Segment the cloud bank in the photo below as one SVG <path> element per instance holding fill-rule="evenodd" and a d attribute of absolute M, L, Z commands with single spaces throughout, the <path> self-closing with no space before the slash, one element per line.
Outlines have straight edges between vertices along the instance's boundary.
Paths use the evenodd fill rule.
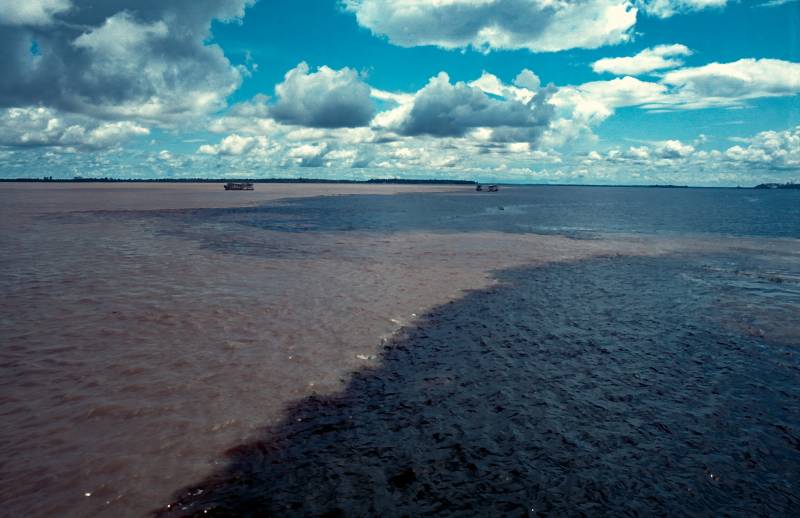
<path fill-rule="evenodd" d="M 49 108 L 38 107 L 34 108 L 13 108 L 0 110 L 0 146 L 11 147 L 50 147 L 71 150 L 95 150 L 117 146 L 131 137 L 149 135 L 149 129 L 130 121 L 100 122 L 87 117 L 71 115 L 66 117 Z"/>
<path fill-rule="evenodd" d="M 239 19 L 253 0 L 179 0 L 167 2 L 151 0 L 109 0 L 91 5 L 73 4 L 68 0 L 27 0 L 23 2 L 4 0 L 0 12 L 0 48 L 4 49 L 4 59 L 0 61 L 0 107 L 40 106 L 107 119 L 134 119 L 145 122 L 174 123 L 183 118 L 207 113 L 225 107 L 226 98 L 241 84 L 241 72 L 228 61 L 219 46 L 207 42 L 211 21 Z"/>
<path fill-rule="evenodd" d="M 712 8 L 723 8 L 728 0 L 581 0 L 563 1 L 539 0 L 342 0 L 344 8 L 355 15 L 357 22 L 377 36 L 386 37 L 390 43 L 404 47 L 431 45 L 447 49 L 472 48 L 484 51 L 510 49 L 527 49 L 533 52 L 554 52 L 577 48 L 595 48 L 627 42 L 631 40 L 639 12 L 655 17 L 665 18 L 678 14 Z"/>
<path fill-rule="evenodd" d="M 486 70 L 472 81 L 454 81 L 442 70 L 416 91 L 387 91 L 374 87 L 366 74 L 348 67 L 311 66 L 304 61 L 288 71 L 274 89 L 228 107 L 226 102 L 250 71 L 233 65 L 210 37 L 211 21 L 239 20 L 254 0 L 109 0 L 96 4 L 66 0 L 0 1 L 0 41 L 6 57 L 0 64 L 0 153 L 6 170 L 37 171 L 41 168 L 136 175 L 139 165 L 161 175 L 279 174 L 320 176 L 312 170 L 330 169 L 341 177 L 431 174 L 470 178 L 491 172 L 505 178 L 531 180 L 536 173 L 551 180 L 592 177 L 611 181 L 621 175 L 681 175 L 683 171 L 711 171 L 719 178 L 763 172 L 785 177 L 800 170 L 798 128 L 759 133 L 713 149 L 702 140 L 640 141 L 630 146 L 604 142 L 601 124 L 623 108 L 636 108 L 650 113 L 707 108 L 748 108 L 754 99 L 800 94 L 800 62 L 751 58 L 686 67 L 683 60 L 693 52 L 682 44 L 660 45 L 592 62 L 594 72 L 619 76 L 580 83 L 542 86 L 540 78 L 528 68 L 502 79 Z M 727 5 L 725 0 L 345 0 L 342 5 L 364 28 L 398 46 L 430 45 L 450 49 L 557 51 L 625 43 L 633 38 L 637 17 L 663 18 Z M 182 135 L 193 150 L 163 144 Z"/>
<path fill-rule="evenodd" d="M 754 98 L 793 95 L 800 91 L 800 64 L 774 59 L 742 59 L 731 63 L 713 63 L 699 67 L 681 69 L 668 72 L 663 76 L 662 83 L 675 87 L 682 96 L 695 98 L 701 103 L 723 103 L 727 100 L 742 100 Z"/>

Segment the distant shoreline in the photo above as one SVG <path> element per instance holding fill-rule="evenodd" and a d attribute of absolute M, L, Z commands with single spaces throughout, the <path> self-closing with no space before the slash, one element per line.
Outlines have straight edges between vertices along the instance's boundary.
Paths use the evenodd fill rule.
<path fill-rule="evenodd" d="M 269 178 L 265 179 L 253 178 L 201 178 L 141 179 L 97 178 L 83 178 L 57 179 L 50 177 L 43 178 L 0 178 L 0 182 L 27 183 L 190 183 L 225 183 L 232 182 L 239 183 L 243 182 L 256 183 L 290 183 L 313 184 L 412 184 L 461 185 L 475 185 L 479 182 L 469 180 L 425 179 L 380 179 L 358 180 L 283 178 Z"/>
<path fill-rule="evenodd" d="M 161 178 L 154 179 L 114 178 L 78 178 L 60 179 L 49 177 L 42 178 L 0 178 L 0 183 L 146 183 L 165 184 L 174 183 L 197 184 L 209 184 L 233 182 L 244 182 L 268 184 L 362 184 L 373 185 L 377 184 L 398 185 L 473 185 L 491 183 L 507 186 L 602 187 L 660 188 L 675 189 L 684 189 L 688 188 L 705 189 L 709 188 L 720 189 L 800 189 L 800 184 L 790 183 L 783 184 L 773 183 L 765 183 L 750 187 L 734 186 L 698 186 L 663 184 L 638 185 L 634 184 L 573 184 L 480 182 L 473 180 L 435 179 L 406 179 L 392 178 L 360 180 L 305 178 Z"/>
<path fill-rule="evenodd" d="M 760 184 L 754 187 L 756 189 L 800 189 L 800 183 L 787 182 L 789 183 L 766 183 Z"/>

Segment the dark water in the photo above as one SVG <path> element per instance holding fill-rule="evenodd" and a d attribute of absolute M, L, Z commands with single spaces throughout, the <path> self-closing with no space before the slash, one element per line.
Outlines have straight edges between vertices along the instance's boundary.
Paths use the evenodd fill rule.
<path fill-rule="evenodd" d="M 735 236 L 784 237 L 800 238 L 800 192 L 787 190 L 681 189 L 598 187 L 503 187 L 499 193 L 413 193 L 398 195 L 358 195 L 305 198 L 253 208 L 202 210 L 190 213 L 193 220 L 234 222 L 266 229 L 290 232 L 319 231 L 495 231 L 514 233 L 551 233 L 584 236 L 600 233 L 719 234 Z"/>
<path fill-rule="evenodd" d="M 174 215 L 198 225 L 242 226 L 282 232 L 325 231 L 400 232 L 414 230 L 453 232 L 565 233 L 586 238 L 614 232 L 678 236 L 702 241 L 702 235 L 735 236 L 724 252 L 709 250 L 663 256 L 602 258 L 495 272 L 501 284 L 436 308 L 386 345 L 377 368 L 359 371 L 341 394 L 304 399 L 290 408 L 283 424 L 264 431 L 263 439 L 231 449 L 227 467 L 181 492 L 164 514 L 342 516 L 491 515 L 790 515 L 800 506 L 800 252 L 789 239 L 781 249 L 735 247 L 736 239 L 746 236 L 800 238 L 800 197 L 794 192 L 719 190 L 584 188 L 514 188 L 493 195 L 471 193 L 311 198 L 257 208 L 203 211 Z M 255 253 L 211 238 L 205 244 L 222 251 Z"/>
<path fill-rule="evenodd" d="M 232 449 L 228 467 L 185 491 L 165 514 L 342 516 L 509 515 L 790 515 L 800 506 L 800 367 L 797 345 L 774 343 L 726 324 L 719 311 L 744 293 L 724 292 L 717 281 L 737 274 L 717 268 L 732 258 L 678 256 L 666 258 L 601 258 L 576 263 L 507 271 L 499 274 L 504 284 L 437 308 L 385 348 L 381 367 L 358 373 L 343 393 L 332 397 L 312 397 L 291 408 L 284 424 L 266 431 L 264 439 Z"/>
<path fill-rule="evenodd" d="M 800 344 L 800 232 L 797 192 L 672 189 L 563 188 L 504 188 L 497 195 L 460 189 L 414 194 L 387 186 L 261 186 L 253 193 L 227 193 L 217 186 L 24 185 L 0 191 L 0 498 L 3 516 L 143 516 L 149 512 L 186 515 L 497 515 L 552 514 L 789 515 L 797 508 L 800 436 L 797 351 Z M 256 203 L 262 205 L 243 209 L 184 209 Z"/>

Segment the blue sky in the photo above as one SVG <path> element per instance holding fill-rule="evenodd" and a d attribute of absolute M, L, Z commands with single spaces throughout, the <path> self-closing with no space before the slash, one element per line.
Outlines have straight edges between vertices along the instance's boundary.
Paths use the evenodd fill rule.
<path fill-rule="evenodd" d="M 110 0 L 101 5 L 77 0 L 30 0 L 26 3 L 0 2 L 0 39 L 9 50 L 0 82 L 0 176 L 221 177 L 296 177 L 361 179 L 374 177 L 449 178 L 538 183 L 675 183 L 697 185 L 748 185 L 765 181 L 800 181 L 800 2 L 701 0 L 343 0 L 254 1 L 248 0 L 175 0 L 171 2 Z"/>

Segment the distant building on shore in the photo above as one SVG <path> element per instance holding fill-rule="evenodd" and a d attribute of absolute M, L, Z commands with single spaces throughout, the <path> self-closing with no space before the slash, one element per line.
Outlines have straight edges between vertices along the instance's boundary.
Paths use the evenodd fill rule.
<path fill-rule="evenodd" d="M 780 184 L 782 183 L 766 183 L 760 184 L 755 187 L 757 189 L 800 189 L 800 183 L 795 183 L 791 181 L 786 183 Z"/>

